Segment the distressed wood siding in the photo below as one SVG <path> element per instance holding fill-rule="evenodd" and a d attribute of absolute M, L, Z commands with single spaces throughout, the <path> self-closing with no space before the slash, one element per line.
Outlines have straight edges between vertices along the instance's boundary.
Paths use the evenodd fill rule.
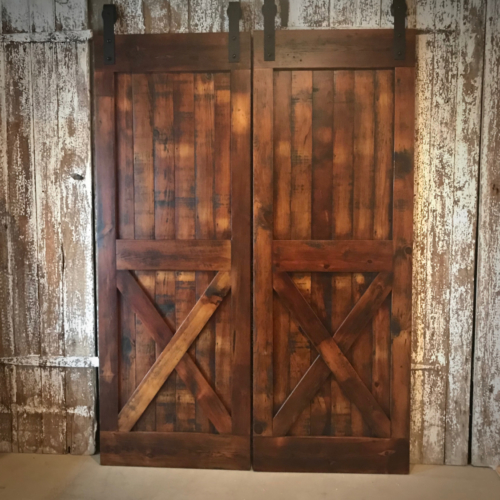
<path fill-rule="evenodd" d="M 493 466 L 500 472 L 500 89 L 498 84 L 500 76 L 500 4 L 496 2 L 488 2 L 486 29 L 484 86 L 481 151 L 478 258 L 474 371 L 472 450 L 472 464 L 479 466 Z"/>
<path fill-rule="evenodd" d="M 84 0 L 53 1 L 3 0 L 1 5 L 0 78 L 0 235 L 0 451 L 86 454 L 95 451 L 95 332 L 90 127 L 89 59 L 88 55 L 87 4 Z"/>
<path fill-rule="evenodd" d="M 408 25 L 426 31 L 418 36 L 414 270 L 412 402 L 412 462 L 466 464 L 469 425 L 474 272 L 480 119 L 486 0 L 461 0 L 457 2 L 430 0 L 408 0 Z M 0 122 L 1 144 L 0 211 L 2 238 L 0 246 L 0 284 L 1 356 L 11 358 L 25 352 L 26 341 L 35 355 L 58 356 L 67 341 L 61 332 L 45 337 L 46 330 L 65 324 L 64 314 L 66 290 L 57 287 L 39 299 L 62 270 L 56 264 L 63 256 L 59 245 L 45 245 L 40 235 L 48 233 L 58 244 L 64 239 L 62 222 L 55 232 L 51 222 L 71 214 L 71 204 L 62 201 L 64 196 L 90 199 L 90 170 L 82 181 L 64 178 L 58 145 L 44 147 L 41 139 L 37 143 L 31 109 L 36 99 L 33 73 L 46 57 L 48 66 L 60 63 L 55 49 L 5 43 L 19 37 L 34 39 L 56 30 L 84 30 L 86 26 L 86 2 L 82 0 L 36 2 L 32 0 L 2 0 L 1 89 L 17 80 L 15 98 L 2 93 Z M 498 310 L 498 287 L 493 278 L 498 275 L 497 233 L 491 230 L 498 225 L 497 169 L 498 59 L 498 6 L 489 0 L 486 71 L 482 150 L 481 201 L 478 280 L 473 445 L 473 463 L 490 465 L 499 458 L 493 452 L 498 431 L 498 405 L 494 399 L 499 371 L 488 369 L 498 357 L 499 318 L 493 312 Z M 227 30 L 226 0 L 119 0 L 120 19 L 116 30 L 122 33 L 147 33 Z M 277 0 L 276 27 L 296 29 L 303 27 L 332 28 L 391 27 L 390 0 Z M 0 379 L 0 448 L 12 449 L 12 410 L 16 384 L 24 379 L 13 372 L 20 368 L 11 363 L 0 366 L 9 376 Z M 261 0 L 243 0 L 243 29 L 262 29 Z M 47 205 L 49 198 L 38 195 L 48 181 L 38 168 L 42 156 L 45 170 L 61 180 L 49 184 L 61 201 L 57 207 Z M 90 0 L 91 28 L 100 29 L 103 0 Z M 94 297 L 87 280 L 78 298 L 90 311 L 94 306 Z M 38 127 L 38 135 L 65 134 L 72 129 L 67 121 L 65 127 Z M 94 339 L 93 313 L 80 326 L 80 335 Z M 17 250 L 35 260 L 18 272 L 20 254 Z M 79 216 L 73 223 L 78 230 L 91 224 Z M 64 253 L 65 274 L 75 267 Z M 37 110 L 59 119 L 52 107 Z M 40 272 L 44 277 L 36 287 L 32 279 Z M 88 340 L 85 349 L 88 356 L 95 355 Z M 21 222 L 22 239 L 13 234 Z M 22 189 L 12 180 L 23 178 Z M 15 125 L 11 109 L 17 107 Z M 10 313 L 22 309 L 22 317 Z"/>

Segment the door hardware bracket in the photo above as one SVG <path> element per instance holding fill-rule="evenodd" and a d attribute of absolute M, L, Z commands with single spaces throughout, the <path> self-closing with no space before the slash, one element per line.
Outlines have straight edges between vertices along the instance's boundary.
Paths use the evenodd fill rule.
<path fill-rule="evenodd" d="M 393 0 L 391 7 L 391 13 L 394 17 L 394 33 L 393 52 L 395 60 L 404 60 L 406 55 L 406 34 L 405 29 L 407 10 L 407 6 L 405 0 Z"/>
<path fill-rule="evenodd" d="M 103 23 L 103 47 L 104 65 L 115 65 L 115 42 L 114 25 L 118 18 L 116 6 L 112 4 L 105 4 L 102 11 Z"/>
<path fill-rule="evenodd" d="M 277 8 L 275 4 L 274 0 L 265 0 L 262 9 L 264 17 L 264 61 L 275 61 L 275 17 L 277 13 Z"/>
<path fill-rule="evenodd" d="M 230 63 L 239 62 L 240 60 L 240 45 L 239 26 L 239 22 L 241 18 L 242 12 L 240 2 L 229 2 L 227 12 L 229 20 L 228 47 L 228 57 Z"/>

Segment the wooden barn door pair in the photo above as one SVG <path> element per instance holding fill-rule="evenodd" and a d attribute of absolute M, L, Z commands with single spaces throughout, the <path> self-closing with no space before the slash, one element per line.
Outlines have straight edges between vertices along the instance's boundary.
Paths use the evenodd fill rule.
<path fill-rule="evenodd" d="M 116 63 L 108 66 L 102 64 L 102 39 L 95 39 L 95 140 L 99 321 L 101 463 L 106 464 L 297 471 L 408 472 L 414 93 L 414 34 L 408 33 L 406 60 L 394 61 L 391 30 L 276 32 L 275 61 L 263 61 L 263 34 L 257 31 L 252 38 L 241 33 L 239 62 L 228 61 L 227 34 L 126 35 L 116 37 Z M 252 239 L 252 132 L 253 136 L 253 244 Z"/>

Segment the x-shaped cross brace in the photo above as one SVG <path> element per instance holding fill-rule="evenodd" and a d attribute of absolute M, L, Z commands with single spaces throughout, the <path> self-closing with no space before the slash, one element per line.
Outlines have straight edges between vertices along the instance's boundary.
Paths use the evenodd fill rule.
<path fill-rule="evenodd" d="M 149 371 L 134 392 L 119 414 L 118 421 L 119 431 L 126 432 L 130 431 L 156 395 L 174 369 L 194 395 L 194 396 L 220 434 L 231 433 L 232 423 L 231 417 L 224 405 L 187 351 L 193 342 L 211 317 L 230 289 L 230 272 L 219 272 L 212 281 L 186 318 L 175 333 L 167 321 L 161 316 L 144 291 L 128 271 L 118 271 L 117 276 L 117 286 L 127 303 L 134 311 L 158 345 L 163 350 Z"/>
<path fill-rule="evenodd" d="M 354 403 L 376 436 L 389 438 L 391 425 L 389 418 L 359 376 L 345 355 L 356 339 L 362 327 L 366 324 L 388 295 L 392 286 L 392 273 L 381 272 L 374 280 L 332 337 L 286 272 L 273 272 L 273 287 L 304 335 L 312 342 L 319 354 L 277 413 L 273 420 L 273 435 L 278 436 L 285 435 L 304 408 L 332 373 L 346 396 Z"/>

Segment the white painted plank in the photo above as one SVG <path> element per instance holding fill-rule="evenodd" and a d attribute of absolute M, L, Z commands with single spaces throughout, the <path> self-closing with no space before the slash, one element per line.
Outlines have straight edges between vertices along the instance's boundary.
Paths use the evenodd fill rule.
<path fill-rule="evenodd" d="M 30 0 L 29 11 L 30 9 L 30 31 L 38 33 L 43 32 L 51 32 L 55 31 L 55 7 L 54 0 Z"/>
<path fill-rule="evenodd" d="M 355 14 L 356 18 L 355 24 L 360 27 L 367 28 L 378 28 L 380 25 L 380 19 L 381 15 L 380 6 L 381 8 L 380 0 L 357 0 L 356 10 Z"/>
<path fill-rule="evenodd" d="M 351 0 L 340 0 L 338 1 L 331 2 L 330 13 L 330 26 L 333 28 L 354 27 L 356 23 L 356 9 L 357 5 L 355 1 Z"/>
<path fill-rule="evenodd" d="M 223 3 L 219 0 L 189 0 L 189 31 L 193 33 L 220 32 L 222 29 L 222 19 Z"/>
<path fill-rule="evenodd" d="M 143 9 L 144 13 L 145 33 L 179 33 L 188 32 L 189 26 L 189 10 L 186 0 L 144 0 L 144 4 Z"/>
<path fill-rule="evenodd" d="M 40 310 L 40 331 L 41 353 L 47 355 L 64 355 L 63 296 L 63 261 L 61 227 L 61 213 L 60 209 L 61 197 L 59 157 L 57 74 L 54 44 L 50 43 L 32 44 L 32 76 L 34 147 L 34 156 L 36 168 L 37 233 L 38 249 L 38 279 Z"/>
<path fill-rule="evenodd" d="M 0 365 L 28 366 L 39 367 L 80 368 L 84 368 L 99 367 L 99 359 L 95 356 L 39 356 L 35 355 L 33 356 L 0 357 Z"/>
<path fill-rule="evenodd" d="M 15 33 L 30 32 L 29 0 L 2 0 L 2 33 Z"/>
<path fill-rule="evenodd" d="M 288 12 L 288 21 L 287 26 L 290 28 L 304 28 L 329 27 L 330 21 L 330 4 L 329 0 L 302 0 L 293 2 L 287 2 Z M 283 23 L 283 5 L 281 18 Z"/>
<path fill-rule="evenodd" d="M 472 449 L 472 465 L 489 466 L 496 468 L 500 465 L 500 223 L 500 90 L 498 84 L 500 76 L 500 3 L 487 1 L 487 7 L 483 105 L 479 213 L 477 289 L 474 370 Z"/>
<path fill-rule="evenodd" d="M 11 224 L 8 203 L 8 192 L 9 170 L 7 134 L 7 97 L 4 44 L 0 44 L 0 132 L 1 136 L 0 145 L 0 233 L 1 237 L 0 252 L 0 356 L 14 356 L 14 332 L 12 312 L 13 284 L 11 251 L 12 245 L 10 228 Z"/>
<path fill-rule="evenodd" d="M 426 364 L 425 325 L 425 296 L 424 291 L 427 284 L 426 250 L 427 234 L 428 230 L 429 192 L 431 165 L 431 131 L 429 125 L 432 120 L 432 82 L 434 67 L 434 35 L 417 36 L 416 98 L 415 176 L 414 229 L 413 262 L 412 341 L 412 362 L 414 366 L 412 370 L 411 389 L 411 420 L 410 457 L 412 463 L 421 463 L 423 458 L 422 446 L 423 442 L 423 413 L 425 402 L 424 397 L 424 389 L 425 373 L 429 368 Z"/>
<path fill-rule="evenodd" d="M 450 328 L 448 351 L 449 362 L 446 406 L 445 463 L 451 465 L 466 465 L 468 461 L 472 342 L 473 338 L 474 282 L 475 266 L 477 201 L 481 108 L 482 76 L 484 47 L 484 28 L 485 0 L 472 0 L 462 3 L 458 25 L 460 28 L 458 46 L 458 69 L 456 113 L 457 113 L 453 197 L 452 240 L 450 247 L 451 268 L 450 273 Z"/>
<path fill-rule="evenodd" d="M 67 451 L 72 454 L 81 455 L 95 454 L 97 425 L 95 411 L 96 387 L 96 369 L 73 368 L 66 371 L 66 400 L 67 408 L 66 443 Z"/>
<path fill-rule="evenodd" d="M 90 40 L 92 37 L 92 31 L 88 30 L 76 30 L 78 31 L 73 31 L 38 33 L 22 33 L 4 34 L 0 35 L 0 42 L 21 43 L 43 43 L 54 42 L 58 43 L 63 42 L 81 42 Z"/>
<path fill-rule="evenodd" d="M 88 334 L 95 331 L 94 308 L 93 236 L 92 223 L 92 177 L 91 170 L 89 69 L 88 48 L 87 44 L 56 44 L 58 71 L 58 127 L 61 186 L 61 227 L 62 249 L 64 262 L 63 275 L 65 354 L 71 356 L 89 356 L 95 353 L 94 335 Z"/>
<path fill-rule="evenodd" d="M 64 30 L 68 31 L 73 30 L 83 30 L 87 28 L 88 20 L 88 9 L 86 0 L 55 0 L 55 6 L 56 26 L 57 30 Z"/>
<path fill-rule="evenodd" d="M 55 454 L 63 454 L 66 450 L 66 423 L 65 370 L 60 368 L 46 368 L 41 371 L 42 413 L 41 411 L 42 423 L 42 438 L 40 451 L 43 453 Z M 54 408 L 57 411 L 46 411 L 45 409 Z"/>
<path fill-rule="evenodd" d="M 420 291 L 425 293 L 425 308 L 424 313 L 426 362 L 435 368 L 425 372 L 423 422 L 423 462 L 439 464 L 444 462 L 444 449 L 447 371 L 448 367 L 450 278 L 451 267 L 450 250 L 452 231 L 453 187 L 453 176 L 456 110 L 456 86 L 457 72 L 455 60 L 455 35 L 435 35 L 432 115 L 430 124 L 431 136 L 431 165 L 429 189 L 429 205 L 425 264 L 427 268 L 427 281 Z"/>
<path fill-rule="evenodd" d="M 32 134 L 31 68 L 30 63 L 31 46 L 23 44 L 8 44 L 5 48 L 5 86 L 8 97 L 6 101 L 7 134 L 8 195 L 9 199 L 8 207 L 10 222 L 9 228 L 11 245 L 10 254 L 10 267 L 12 274 L 12 293 L 15 346 L 15 354 L 40 354 L 38 295 L 36 220 L 35 191 Z"/>
<path fill-rule="evenodd" d="M 119 17 L 117 22 L 115 25 L 115 32 L 118 34 L 138 34 L 145 33 L 145 28 L 143 10 L 143 4 L 142 0 L 117 0 L 113 2 L 117 7 Z"/>

